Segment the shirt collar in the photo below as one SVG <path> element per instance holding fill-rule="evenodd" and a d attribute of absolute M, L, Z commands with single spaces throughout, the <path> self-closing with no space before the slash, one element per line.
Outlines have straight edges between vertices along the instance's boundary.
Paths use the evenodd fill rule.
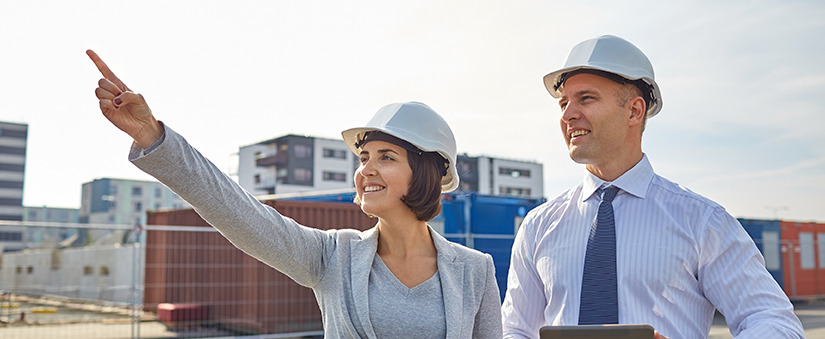
<path fill-rule="evenodd" d="M 633 167 L 611 183 L 617 187 L 626 192 L 644 200 L 648 188 L 652 180 L 654 173 L 646 154 L 643 154 L 643 158 Z M 592 196 L 597 190 L 603 186 L 606 182 L 586 170 L 583 181 L 581 199 L 583 201 Z"/>

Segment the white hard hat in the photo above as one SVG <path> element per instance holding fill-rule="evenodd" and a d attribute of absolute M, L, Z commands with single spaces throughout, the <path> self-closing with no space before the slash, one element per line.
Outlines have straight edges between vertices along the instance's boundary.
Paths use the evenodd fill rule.
<path fill-rule="evenodd" d="M 410 143 L 422 151 L 427 152 L 437 152 L 448 161 L 448 169 L 441 182 L 442 192 L 449 192 L 458 188 L 459 178 L 456 168 L 456 144 L 454 136 L 449 126 L 443 118 L 427 105 L 417 102 L 407 102 L 390 104 L 381 108 L 364 127 L 352 128 L 341 132 L 344 140 L 354 154 L 359 155 L 358 143 L 363 139 L 365 133 L 371 131 L 380 131 Z"/>
<path fill-rule="evenodd" d="M 566 79 L 565 75 L 578 70 L 590 70 L 601 71 L 617 75 L 632 82 L 640 79 L 648 88 L 643 88 L 637 84 L 642 91 L 647 103 L 647 117 L 653 117 L 661 110 L 662 100 L 659 87 L 655 81 L 653 68 L 649 60 L 642 51 L 628 41 L 612 35 L 604 35 L 599 37 L 584 41 L 574 46 L 567 58 L 563 68 L 548 74 L 544 78 L 544 82 L 547 89 L 554 98 L 561 97 L 560 89 Z"/>

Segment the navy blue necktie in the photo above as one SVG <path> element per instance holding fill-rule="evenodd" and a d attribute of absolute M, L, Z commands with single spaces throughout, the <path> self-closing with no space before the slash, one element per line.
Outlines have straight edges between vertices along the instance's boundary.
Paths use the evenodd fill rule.
<path fill-rule="evenodd" d="M 619 190 L 615 185 L 597 191 L 601 198 L 596 221 L 591 231 L 587 246 L 581 290 L 581 301 L 579 319 L 579 325 L 596 324 L 618 324 L 618 304 L 617 291 L 615 223 L 612 202 Z"/>

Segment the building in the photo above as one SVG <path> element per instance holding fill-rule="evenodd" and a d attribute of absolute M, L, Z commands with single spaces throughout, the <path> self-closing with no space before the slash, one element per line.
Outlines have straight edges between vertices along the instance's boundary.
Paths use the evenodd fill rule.
<path fill-rule="evenodd" d="M 353 175 L 358 166 L 358 159 L 343 141 L 295 135 L 287 135 L 282 137 L 239 148 L 238 181 L 241 186 L 255 196 L 316 191 L 353 188 Z M 457 156 L 457 167 L 460 179 L 459 191 L 476 191 L 481 194 L 509 196 L 528 198 L 543 198 L 543 165 L 536 162 L 503 159 L 484 156 L 471 157 L 466 155 Z"/>
<path fill-rule="evenodd" d="M 59 208 L 43 206 L 39 207 L 24 206 L 23 209 L 24 212 L 23 217 L 23 221 L 47 222 L 50 223 L 78 223 L 79 219 L 79 209 L 75 208 Z"/>
<path fill-rule="evenodd" d="M 239 149 L 238 181 L 241 186 L 254 195 L 263 195 L 352 188 L 354 172 L 358 164 L 357 159 L 343 141 L 305 136 L 287 135 L 281 137 L 243 147 Z"/>
<path fill-rule="evenodd" d="M 188 208 L 189 204 L 159 182 L 105 178 L 101 178 L 82 184 L 81 205 L 78 215 L 79 223 L 115 225 L 144 225 L 146 221 L 146 210 L 175 209 Z"/>
<path fill-rule="evenodd" d="M 28 125 L 24 124 L 5 122 L 0 122 L 0 220 L 17 221 L 23 221 L 23 208 L 22 204 L 24 180 L 24 175 Z M 22 228 L 15 226 L 0 226 L 0 251 L 9 251 L 21 249 L 23 238 Z"/>
<path fill-rule="evenodd" d="M 489 157 L 485 156 L 471 157 L 465 154 L 457 156 L 457 168 L 460 178 L 459 191 L 472 191 L 487 195 L 502 196 L 508 196 L 538 199 L 543 198 L 543 164 L 532 162 Z"/>
<path fill-rule="evenodd" d="M 39 207 L 24 206 L 23 223 L 28 225 L 24 234 L 24 242 L 27 248 L 34 246 L 50 244 L 57 246 L 57 244 L 78 234 L 77 228 L 71 227 L 59 227 L 37 226 L 44 223 L 54 226 L 50 224 L 77 224 L 79 219 L 78 214 L 80 209 L 74 208 L 59 208 L 43 206 Z"/>

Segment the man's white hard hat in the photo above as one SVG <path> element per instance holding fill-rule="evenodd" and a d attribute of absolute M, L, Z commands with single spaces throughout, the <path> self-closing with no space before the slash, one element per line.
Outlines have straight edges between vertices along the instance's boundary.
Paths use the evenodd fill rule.
<path fill-rule="evenodd" d="M 562 97 L 560 90 L 563 86 L 568 74 L 580 70 L 589 70 L 605 72 L 617 75 L 631 83 L 639 80 L 643 83 L 634 82 L 642 91 L 647 103 L 647 117 L 655 116 L 662 108 L 662 100 L 659 87 L 655 80 L 652 64 L 642 51 L 634 45 L 624 39 L 610 35 L 605 35 L 584 41 L 574 46 L 562 68 L 548 74 L 544 78 L 544 85 L 554 98 Z"/>
<path fill-rule="evenodd" d="M 441 189 L 444 193 L 452 191 L 458 187 L 459 177 L 456 168 L 456 157 L 457 151 L 454 135 L 446 121 L 437 113 L 427 105 L 417 102 L 407 102 L 390 104 L 381 108 L 364 127 L 351 128 L 341 132 L 344 140 L 354 154 L 359 155 L 358 143 L 364 138 L 366 132 L 379 131 L 408 142 L 422 151 L 439 153 L 448 163 L 447 173 L 442 177 Z"/>

